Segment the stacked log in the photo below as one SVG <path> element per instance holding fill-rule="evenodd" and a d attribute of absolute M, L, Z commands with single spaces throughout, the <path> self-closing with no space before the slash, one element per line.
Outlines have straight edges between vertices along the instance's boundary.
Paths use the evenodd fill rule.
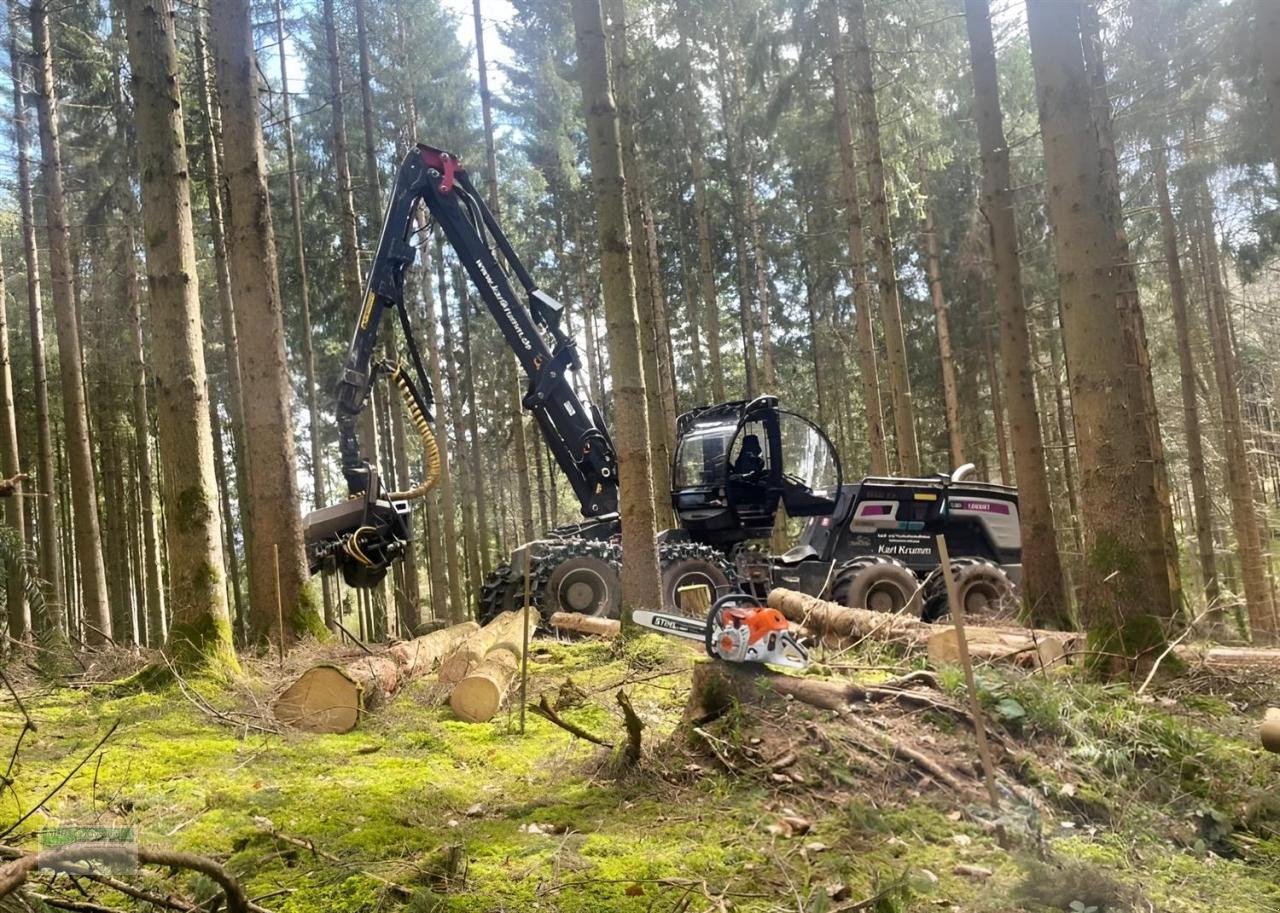
<path fill-rule="evenodd" d="M 485 722 L 493 718 L 502 707 L 519 668 L 526 636 L 523 626 L 524 616 L 523 612 L 510 612 L 500 616 L 483 629 L 467 639 L 449 660 L 451 675 L 459 675 L 458 669 L 463 669 L 449 697 L 450 705 L 457 717 L 466 722 Z M 530 629 L 536 625 L 536 615 L 530 615 Z M 442 665 L 441 680 L 445 681 L 446 668 Z"/>
<path fill-rule="evenodd" d="M 446 685 L 455 685 L 482 663 L 495 645 L 506 643 L 523 644 L 522 624 L 525 614 L 521 611 L 509 611 L 499 615 L 482 628 L 471 633 L 441 662 L 437 680 Z M 530 612 L 530 619 L 536 626 L 537 614 Z"/>
<path fill-rule="evenodd" d="M 356 728 L 362 714 L 372 711 L 385 702 L 409 681 L 431 669 L 443 657 L 451 653 L 480 627 L 473 622 L 464 622 L 344 663 L 319 663 L 306 670 L 276 700 L 273 711 L 278 721 L 305 731 L 323 733 L 344 733 Z"/>

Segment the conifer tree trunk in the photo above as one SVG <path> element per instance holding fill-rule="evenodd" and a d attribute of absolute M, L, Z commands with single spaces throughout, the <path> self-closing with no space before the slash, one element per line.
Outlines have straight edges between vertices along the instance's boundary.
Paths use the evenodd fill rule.
<path fill-rule="evenodd" d="M 465 382 L 462 390 L 467 406 L 466 425 L 470 443 L 469 462 L 471 489 L 474 495 L 481 573 L 487 575 L 491 569 L 489 516 L 487 508 L 487 497 L 483 468 L 483 457 L 478 426 L 478 410 L 475 381 L 478 371 L 473 355 L 470 316 L 471 309 L 466 280 L 459 265 L 453 271 L 453 286 L 457 291 L 460 318 L 462 374 Z"/>
<path fill-rule="evenodd" d="M 236 642 L 242 644 L 247 642 L 248 613 L 242 590 L 241 575 L 239 557 L 235 547 L 230 491 L 225 458 L 225 446 L 222 423 L 216 399 L 210 389 L 209 400 L 210 422 L 215 461 L 215 477 L 220 495 L 220 503 L 223 528 L 224 558 L 226 573 L 230 583 L 229 594 L 233 626 Z"/>
<path fill-rule="evenodd" d="M 19 7 L 17 0 L 9 0 L 10 52 L 10 73 L 13 84 L 13 125 L 17 159 L 17 189 L 26 280 L 28 321 L 32 359 L 32 398 L 34 402 L 37 459 L 35 469 L 35 489 L 43 494 L 36 501 L 36 532 L 40 575 L 47 585 L 44 617 L 32 618 L 37 633 L 50 634 L 67 630 L 67 596 L 59 549 L 58 522 L 58 494 L 62 481 L 55 473 L 53 436 L 50 421 L 40 265 L 34 218 L 27 114 L 26 85 L 22 68 L 23 57 L 17 42 Z"/>
<path fill-rule="evenodd" d="M 726 399 L 720 342 L 720 317 L 713 262 L 709 202 L 705 176 L 704 147 L 700 124 L 703 117 L 700 102 L 700 87 L 694 73 L 692 38 L 694 23 L 688 0 L 676 0 L 676 22 L 679 33 L 681 72 L 683 87 L 680 98 L 684 142 L 689 150 L 690 174 L 694 195 L 694 209 L 698 249 L 698 268 L 702 315 L 705 324 L 711 391 L 714 402 L 722 402 Z"/>
<path fill-rule="evenodd" d="M 1141 407 L 1130 410 L 1138 429 L 1139 468 L 1145 475 L 1143 482 L 1155 491 L 1157 498 L 1149 505 L 1153 526 L 1161 535 L 1150 537 L 1150 549 L 1159 551 L 1168 576 L 1172 608 L 1182 605 L 1181 575 L 1164 452 L 1137 276 L 1133 266 L 1121 202 L 1119 172 L 1107 79 L 1102 53 L 1101 25 L 1096 0 L 1083 0 L 1080 6 L 1080 27 L 1084 62 L 1091 90 L 1092 111 L 1100 152 L 1106 200 L 1110 202 L 1103 210 L 1112 226 L 1115 244 L 1115 268 L 1121 281 L 1117 305 L 1124 340 L 1129 349 L 1129 397 Z"/>
<path fill-rule="evenodd" d="M 855 94 L 861 119 L 861 133 L 865 148 L 873 247 L 876 256 L 881 318 L 886 354 L 899 470 L 909 476 L 919 476 L 920 463 L 908 369 L 889 213 L 872 66 L 872 59 L 864 0 L 849 0 L 849 29 L 852 42 L 852 68 Z"/>
<path fill-rule="evenodd" d="M 0 259 L 0 471 L 6 479 L 11 479 L 21 471 L 9 342 L 8 297 L 4 281 L 6 277 L 3 261 Z M 16 640 L 26 640 L 32 632 L 32 618 L 25 590 L 25 568 L 21 561 L 8 561 L 5 566 L 5 589 L 9 636 Z M 24 546 L 27 542 L 22 498 L 23 486 L 19 483 L 11 496 L 4 499 L 3 515 L 5 525 L 11 529 L 17 543 Z"/>
<path fill-rule="evenodd" d="M 660 605 L 659 576 L 655 538 L 647 408 L 640 350 L 626 208 L 626 189 L 616 108 L 609 76 L 603 22 L 599 0 L 572 0 L 577 65 L 587 125 L 593 189 L 597 211 L 602 278 L 614 392 L 620 489 L 620 511 L 624 560 L 622 572 L 622 613 L 624 632 L 629 626 L 633 609 Z"/>
<path fill-rule="evenodd" d="M 459 540 L 456 517 L 456 500 L 453 474 L 451 470 L 448 435 L 444 430 L 446 423 L 439 420 L 440 431 L 437 440 L 440 456 L 440 480 L 439 484 L 441 524 L 449 597 L 448 617 L 456 623 L 466 620 L 468 613 L 463 591 L 462 574 L 458 554 Z M 436 301 L 432 286 L 431 265 L 424 245 L 422 257 L 422 283 L 425 311 L 423 324 L 430 377 L 433 388 L 443 394 L 444 388 L 440 352 L 440 338 L 437 327 Z M 437 234 L 436 258 L 443 259 L 442 236 Z M 443 400 L 436 405 L 441 420 L 445 418 L 446 405 Z M 446 301 L 443 282 L 440 291 L 442 303 Z M 440 278 L 444 276 L 442 264 Z"/>
<path fill-rule="evenodd" d="M 202 138 L 205 172 L 204 184 L 213 258 L 213 270 L 217 291 L 224 366 L 227 377 L 227 406 L 238 515 L 244 535 L 244 555 L 248 555 L 251 545 L 253 505 L 250 501 L 249 471 L 245 443 L 246 436 L 242 374 L 228 260 L 224 207 L 225 189 L 222 178 L 222 156 L 221 127 L 214 99 L 214 89 L 205 42 L 207 23 L 203 16 L 196 16 L 193 22 L 195 63 L 205 132 Z M 236 552 L 235 536 L 227 539 L 231 551 Z M 232 564 L 239 566 L 237 555 Z"/>
<path fill-rule="evenodd" d="M 926 272 L 935 319 L 939 348 L 941 378 L 943 390 L 950 459 L 953 467 L 959 467 L 965 460 L 964 436 L 961 422 L 951 338 L 949 309 L 943 289 L 941 271 L 941 261 L 932 199 L 926 196 L 924 200 L 925 211 L 923 229 L 926 257 Z"/>
<path fill-rule="evenodd" d="M 847 55 L 842 37 L 836 0 L 827 0 L 823 4 L 826 38 L 832 75 L 834 115 L 841 162 L 841 188 L 845 214 L 850 278 L 853 292 L 860 375 L 866 419 L 871 474 L 881 476 L 889 473 L 874 337 L 871 320 L 871 304 L 866 272 L 866 260 L 849 103 Z"/>
<path fill-rule="evenodd" d="M 84 615 L 89 626 L 88 641 L 98 644 L 110 642 L 111 624 L 101 543 L 101 531 L 85 395 L 82 349 L 72 286 L 72 264 L 66 216 L 58 119 L 58 102 L 54 80 L 49 10 L 46 0 L 33 0 L 30 7 L 37 107 L 42 158 L 42 173 L 47 227 L 51 285 L 59 347 L 59 362 L 63 412 L 72 498 L 76 521 L 74 533 Z"/>
<path fill-rule="evenodd" d="M 1016 481 L 1010 462 L 1005 420 L 1005 412 L 1002 389 L 1001 373 L 995 350 L 988 334 L 983 343 L 989 384 L 990 400 L 996 448 L 1002 484 L 1014 485 Z"/>
<path fill-rule="evenodd" d="M 300 346 L 306 391 L 314 507 L 318 509 L 326 505 L 325 463 L 320 432 L 320 413 L 315 371 L 308 272 L 305 251 L 295 140 L 292 122 L 288 56 L 284 51 L 285 43 L 283 0 L 275 0 L 276 28 L 281 87 L 281 115 L 285 145 L 293 240 L 295 250 L 301 329 Z M 321 580 L 326 626 L 333 629 L 333 594 L 326 578 Z"/>
<path fill-rule="evenodd" d="M 1201 235 L 1208 272 L 1206 279 L 1208 287 L 1207 303 L 1209 332 L 1216 381 L 1221 405 L 1227 485 L 1245 600 L 1253 639 L 1256 643 L 1275 643 L 1280 636 L 1280 620 L 1277 616 L 1267 575 L 1267 561 L 1261 538 L 1242 419 L 1239 388 L 1239 371 L 1230 332 L 1226 295 L 1214 226 L 1214 204 L 1206 183 L 1202 178 L 1197 191 Z"/>
<path fill-rule="evenodd" d="M 229 191 L 228 253 L 244 392 L 246 447 L 251 502 L 259 509 L 252 510 L 249 561 L 251 627 L 254 638 L 262 641 L 271 631 L 286 644 L 304 634 L 323 634 L 325 630 L 309 583 L 304 553 L 289 386 L 274 239 L 265 175 L 265 156 L 259 112 L 257 72 L 248 0 L 221 0 L 213 12 L 211 39 L 225 140 L 226 175 Z M 284 631 L 278 630 L 275 610 L 277 589 L 273 557 L 277 547 L 279 556 L 279 598 L 284 608 Z"/>
<path fill-rule="evenodd" d="M 477 506 L 483 511 L 483 502 L 477 498 L 476 477 L 467 467 L 469 452 L 478 445 L 474 438 L 468 443 L 463 412 L 463 400 L 450 304 L 445 288 L 445 265 L 442 251 L 438 246 L 436 264 L 440 279 L 440 313 L 445 371 L 448 383 L 448 412 L 454 440 L 463 469 L 459 474 L 461 494 L 461 507 L 466 575 L 473 603 L 482 581 L 481 558 L 481 544 L 477 526 Z"/>
<path fill-rule="evenodd" d="M 1170 290 L 1170 301 L 1175 330 L 1183 414 L 1183 425 L 1187 451 L 1187 467 L 1192 493 L 1192 509 L 1199 561 L 1206 604 L 1215 604 L 1219 593 L 1213 537 L 1211 506 L 1201 432 L 1201 422 L 1198 398 L 1199 383 L 1192 350 L 1190 321 L 1185 279 L 1182 270 L 1177 229 L 1169 190 L 1167 156 L 1162 136 L 1152 141 L 1155 186 L 1163 247 Z"/>
<path fill-rule="evenodd" d="M 524 386 L 520 380 L 514 355 L 506 354 L 501 357 L 506 366 L 512 433 L 511 446 L 514 458 L 522 540 L 529 541 L 535 537 L 528 457 L 528 447 L 523 408 Z M 481 0 L 473 0 L 473 19 L 475 34 L 477 63 L 486 151 L 487 172 L 486 179 L 489 195 L 488 206 L 496 218 L 500 212 L 497 178 L 496 150 L 492 117 L 492 103 L 488 79 Z"/>
<path fill-rule="evenodd" d="M 1262 59 L 1262 66 L 1272 145 L 1272 159 L 1280 175 L 1280 5 L 1272 0 L 1255 0 L 1257 15 L 1255 33 Z"/>
<path fill-rule="evenodd" d="M 128 337 L 130 366 L 131 414 L 134 427 L 131 460 L 137 484 L 135 503 L 139 517 L 139 540 L 136 544 L 139 612 L 147 646 L 158 647 L 165 642 L 167 628 L 161 567 L 161 552 L 157 533 L 146 351 L 138 273 L 136 232 L 137 206 L 130 181 L 121 181 L 119 199 L 122 227 L 119 261 L 122 272 L 121 289 L 129 326 Z M 132 171 L 136 171 L 136 155 L 129 129 L 132 118 L 127 107 L 120 76 L 114 77 L 116 141 L 128 151 Z M 118 17 L 112 25 L 121 25 Z"/>
<path fill-rule="evenodd" d="M 1078 436 L 1085 551 L 1081 569 L 1084 616 L 1098 648 L 1130 659 L 1161 645 L 1164 635 L 1156 619 L 1169 617 L 1173 609 L 1168 572 L 1161 549 L 1150 548 L 1150 539 L 1161 534 L 1158 517 L 1152 522 L 1157 494 L 1139 463 L 1150 447 L 1131 415 L 1132 403 L 1116 392 L 1128 390 L 1128 345 L 1116 328 L 1121 279 L 1116 270 L 1114 227 L 1107 210 L 1120 204 L 1108 193 L 1090 103 L 1090 86 L 1082 55 L 1078 6 L 1046 0 L 1028 0 L 1028 18 L 1049 190 L 1049 204 L 1062 300 L 1062 329 Z M 1113 669 L 1117 663 L 1113 656 L 1100 661 Z"/>
<path fill-rule="evenodd" d="M 676 226 L 681 274 L 681 290 L 685 306 L 685 324 L 689 338 L 690 358 L 692 370 L 691 401 L 699 404 L 705 402 L 706 383 L 701 341 L 702 321 L 700 305 L 700 295 L 694 275 L 696 267 L 689 265 L 698 258 L 696 254 L 690 255 L 684 218 L 685 207 L 681 206 L 676 217 Z M 673 411 L 677 413 L 681 410 L 677 407 Z"/>
<path fill-rule="evenodd" d="M 1040 417 L 1035 397 L 1033 362 L 1022 285 L 1009 158 L 999 94 L 996 58 L 987 0 L 966 0 L 966 16 L 975 93 L 975 108 L 983 165 L 981 208 L 987 227 L 991 252 L 999 341 L 1015 471 L 1019 489 L 1019 514 L 1023 551 L 1022 596 L 1041 626 L 1063 627 L 1070 623 L 1068 603 L 1049 490 Z M 993 399 L 998 385 L 993 380 Z M 997 413 L 997 429 L 1002 417 Z"/>
<path fill-rule="evenodd" d="M 649 243 L 653 227 L 646 217 L 647 203 L 639 151 L 634 131 L 635 101 L 628 48 L 625 0 L 608 0 L 611 75 L 617 92 L 618 114 L 624 171 L 628 179 L 627 201 L 641 351 L 650 426 L 649 433 L 655 518 L 658 526 L 665 527 L 671 524 L 670 489 L 671 451 L 663 397 L 657 315 L 661 293 L 655 282 L 659 266 L 650 258 L 657 248 Z"/>
<path fill-rule="evenodd" d="M 124 0 L 132 76 L 152 327 L 159 449 L 165 468 L 160 493 L 172 522 L 166 540 L 171 584 L 169 646 L 180 662 L 209 664 L 221 670 L 235 667 L 224 579 L 224 567 L 212 438 L 209 420 L 192 213 L 173 12 L 168 0 Z"/>

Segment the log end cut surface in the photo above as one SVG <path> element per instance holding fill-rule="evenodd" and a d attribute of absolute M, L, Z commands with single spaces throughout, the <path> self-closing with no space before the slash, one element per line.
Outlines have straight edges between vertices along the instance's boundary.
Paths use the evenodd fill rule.
<path fill-rule="evenodd" d="M 358 722 L 361 706 L 361 689 L 347 674 L 335 666 L 321 665 L 307 670 L 278 698 L 274 707 L 274 714 L 278 720 L 300 730 L 319 733 L 345 733 L 354 729 Z"/>

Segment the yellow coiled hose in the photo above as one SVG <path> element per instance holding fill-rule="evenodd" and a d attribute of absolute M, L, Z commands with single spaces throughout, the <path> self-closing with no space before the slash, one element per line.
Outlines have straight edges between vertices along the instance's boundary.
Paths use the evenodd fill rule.
<path fill-rule="evenodd" d="M 389 498 L 395 500 L 413 500 L 423 497 L 438 484 L 441 474 L 441 461 L 439 449 L 435 436 L 426 417 L 418 405 L 403 370 L 403 366 L 398 364 L 390 376 L 399 389 L 411 420 L 419 435 L 424 448 L 426 467 L 426 475 L 419 484 L 403 492 L 391 492 Z"/>
<path fill-rule="evenodd" d="M 419 484 L 403 492 L 391 492 L 386 496 L 392 500 L 413 500 L 423 497 L 438 484 L 441 474 L 441 460 L 438 444 L 428 421 L 416 401 L 407 378 L 402 371 L 402 365 L 398 364 L 390 374 L 400 391 L 411 420 L 423 443 L 426 465 L 426 475 Z M 370 566 L 374 563 L 363 550 L 360 543 L 362 535 L 375 531 L 372 526 L 361 526 L 343 544 L 344 551 L 362 565 Z"/>

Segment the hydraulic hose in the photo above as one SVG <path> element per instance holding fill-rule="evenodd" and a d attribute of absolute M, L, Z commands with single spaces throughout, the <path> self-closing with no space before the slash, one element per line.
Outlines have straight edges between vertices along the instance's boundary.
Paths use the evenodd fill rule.
<path fill-rule="evenodd" d="M 397 364 L 389 375 L 399 389 L 410 418 L 423 444 L 426 467 L 426 475 L 420 483 L 405 491 L 389 493 L 388 497 L 393 500 L 413 500 L 423 497 L 438 484 L 441 474 L 441 460 L 439 448 L 433 431 L 419 403 L 411 382 L 403 370 L 403 365 Z"/>

